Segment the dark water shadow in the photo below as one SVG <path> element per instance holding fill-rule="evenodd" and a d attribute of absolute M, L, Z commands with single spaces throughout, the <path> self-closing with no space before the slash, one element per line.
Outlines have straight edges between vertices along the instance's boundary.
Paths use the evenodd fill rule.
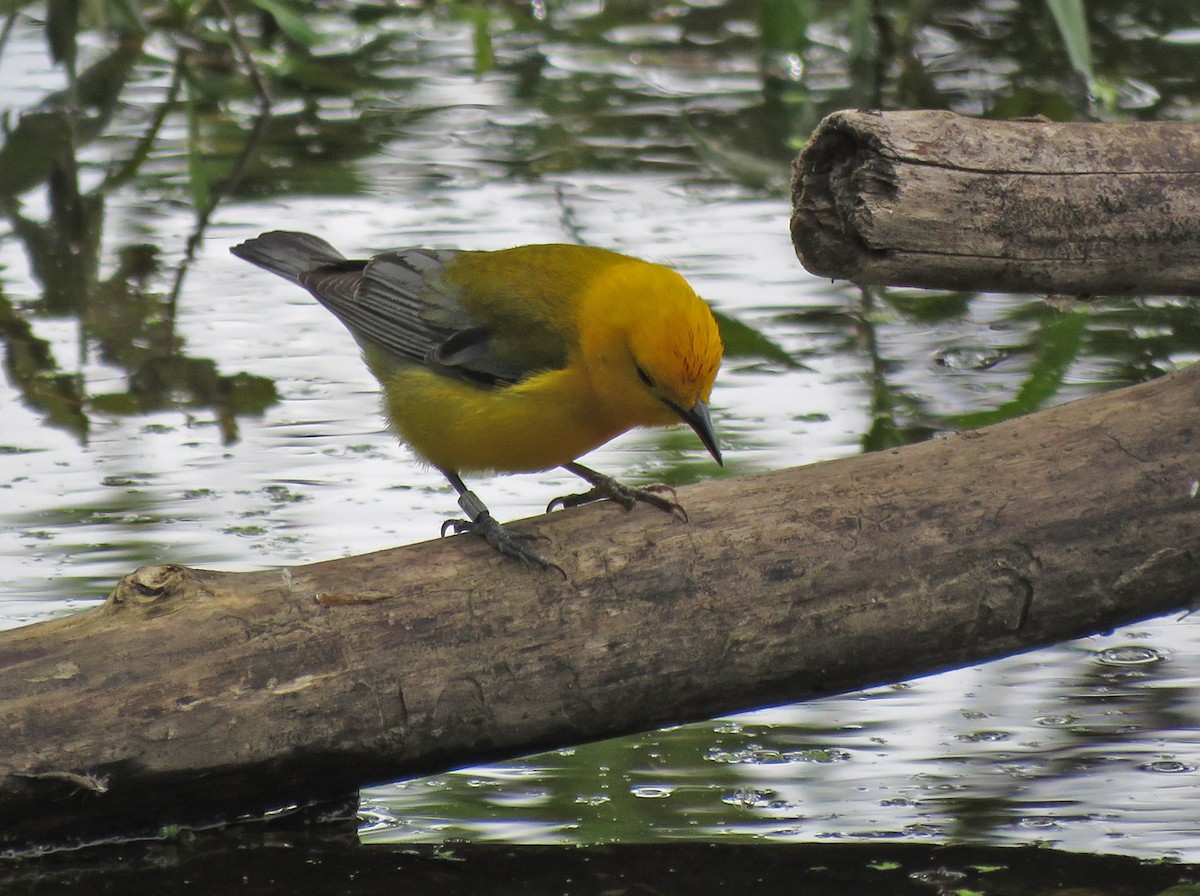
<path fill-rule="evenodd" d="M 0 885 L 9 896 L 69 893 L 157 894 L 180 891 L 203 893 L 308 893 L 371 894 L 398 892 L 410 896 L 468 894 L 681 894 L 762 892 L 820 894 L 936 894 L 945 893 L 1026 894 L 1062 892 L 1097 894 L 1156 894 L 1200 880 L 1200 867 L 1147 862 L 1123 857 L 1074 854 L 1036 848 L 984 848 L 903 843 L 717 845 L 704 843 L 631 844 L 587 847 L 523 846 L 463 843 L 432 846 L 359 845 L 351 828 L 340 835 L 205 835 L 182 842 L 64 854 L 24 862 L 0 870 Z"/>

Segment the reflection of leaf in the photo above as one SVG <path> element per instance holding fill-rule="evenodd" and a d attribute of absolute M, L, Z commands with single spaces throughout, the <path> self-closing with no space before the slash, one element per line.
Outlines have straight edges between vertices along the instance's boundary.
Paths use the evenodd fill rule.
<path fill-rule="evenodd" d="M 53 59 L 57 62 L 66 64 L 69 69 L 73 69 L 76 57 L 76 37 L 79 26 L 79 0 L 48 0 L 45 25 L 47 39 Z"/>
<path fill-rule="evenodd" d="M 867 288 L 862 291 L 863 299 L 862 312 L 858 319 L 859 336 L 871 360 L 871 426 L 862 436 L 863 451 L 877 451 L 923 441 L 931 437 L 932 431 L 928 425 L 912 421 L 921 404 L 920 397 L 894 390 L 888 379 L 888 362 L 880 355 L 876 322 L 876 298 L 887 291 L 883 288 Z"/>
<path fill-rule="evenodd" d="M 455 13 L 456 17 L 471 24 L 473 28 L 474 74 L 479 77 L 495 67 L 495 59 L 491 33 L 491 12 L 483 5 L 463 5 L 456 6 Z"/>
<path fill-rule="evenodd" d="M 199 216 L 208 208 L 211 197 L 211 189 L 208 179 L 201 139 L 197 108 L 196 89 L 190 77 L 187 82 L 186 99 L 186 108 L 188 141 L 187 158 L 190 190 L 194 209 Z"/>
<path fill-rule="evenodd" d="M 28 322 L 18 316 L 6 298 L 0 297 L 0 334 L 5 346 L 5 366 L 12 383 L 19 389 L 26 404 L 44 414 L 50 424 L 71 432 L 82 441 L 86 440 L 89 423 L 83 411 L 83 401 L 78 377 L 58 371 L 49 343 L 35 336 Z"/>
<path fill-rule="evenodd" d="M 104 5 L 104 15 L 107 22 L 124 31 L 136 33 L 145 33 L 146 26 L 141 17 L 136 0 L 108 0 Z"/>
<path fill-rule="evenodd" d="M 869 428 L 862 438 L 862 451 L 869 453 L 926 441 L 934 434 L 934 428 L 919 424 L 899 425 L 892 413 L 876 413 Z"/>
<path fill-rule="evenodd" d="M 1092 62 L 1089 34 L 1082 0 L 1046 0 L 1046 4 L 1050 11 L 1064 44 L 1071 65 L 1090 87 L 1095 81 Z"/>
<path fill-rule="evenodd" d="M 685 117 L 683 122 L 694 141 L 694 146 L 698 156 L 724 177 L 751 188 L 784 194 L 787 190 L 791 174 L 790 166 L 775 159 L 750 153 L 737 148 L 727 141 L 713 138 L 697 129 L 693 123 Z"/>
<path fill-rule="evenodd" d="M 1058 392 L 1066 372 L 1079 354 L 1087 320 L 1087 311 L 1073 310 L 1053 315 L 1045 320 L 1038 334 L 1039 342 L 1036 358 L 1030 366 L 1029 373 L 1013 398 L 992 410 L 950 416 L 947 422 L 960 429 L 970 429 L 1014 418 L 1037 410 Z"/>
<path fill-rule="evenodd" d="M 314 46 L 318 40 L 318 35 L 304 19 L 301 13 L 293 6 L 285 0 L 249 0 L 252 4 L 272 16 L 279 28 L 292 40 L 306 48 Z"/>
<path fill-rule="evenodd" d="M 754 358 L 776 363 L 792 368 L 800 366 L 790 354 L 779 345 L 757 330 L 725 313 L 713 311 L 725 348 L 725 356 L 731 358 Z"/>
<path fill-rule="evenodd" d="M 131 40 L 93 64 L 76 77 L 74 97 L 66 90 L 49 93 L 33 108 L 21 114 L 15 125 L 2 131 L 3 143 L 0 147 L 0 195 L 17 196 L 47 181 L 64 160 L 72 159 L 75 149 L 98 137 L 111 118 L 134 63 L 140 57 L 140 42 Z"/>
<path fill-rule="evenodd" d="M 639 478 L 644 485 L 660 483 L 676 487 L 707 480 L 716 479 L 733 475 L 730 455 L 736 449 L 722 433 L 719 421 L 715 426 L 720 444 L 726 455 L 724 466 L 718 465 L 701 446 L 694 433 L 683 425 L 655 431 L 654 439 L 658 460 L 652 469 L 644 471 Z"/>
<path fill-rule="evenodd" d="M 74 314 L 84 307 L 95 288 L 104 216 L 104 195 L 99 193 L 79 195 L 74 178 L 73 158 L 67 158 L 68 171 L 52 171 L 50 217 L 48 223 L 40 223 L 11 211 L 10 218 L 13 232 L 25 246 L 34 275 L 43 285 L 41 308 L 53 313 Z"/>
<path fill-rule="evenodd" d="M 318 117 L 311 109 L 298 112 L 273 116 L 267 126 L 269 132 L 233 191 L 238 196 L 267 196 L 293 193 L 338 196 L 357 195 L 366 189 L 362 166 L 353 163 L 377 152 L 396 129 L 391 124 L 398 116 L 376 111 L 366 111 L 357 115 Z M 244 129 L 238 120 L 219 116 L 207 123 L 209 143 L 221 148 L 238 146 L 244 139 Z M 420 163 L 413 162 L 413 169 L 423 174 L 427 163 L 423 158 Z"/>
<path fill-rule="evenodd" d="M 881 294 L 883 300 L 910 320 L 927 323 L 936 323 L 959 317 L 966 312 L 973 294 L 968 292 L 946 292 L 922 291 L 917 293 L 896 291 L 891 289 L 882 289 Z"/>
<path fill-rule="evenodd" d="M 98 394 L 89 399 L 89 406 L 109 414 L 136 415 L 163 409 L 184 407 L 212 409 L 226 443 L 237 441 L 237 417 L 243 415 L 259 415 L 278 399 L 273 380 L 245 373 L 221 375 L 214 361 L 177 354 L 149 354 L 132 346 L 121 359 L 130 372 L 127 391 Z"/>
<path fill-rule="evenodd" d="M 870 0 L 852 0 L 849 25 L 851 75 L 856 76 L 872 69 L 878 62 L 880 43 L 873 21 L 875 14 L 874 3 Z"/>
<path fill-rule="evenodd" d="M 303 88 L 347 94 L 360 90 L 376 94 L 391 94 L 412 82 L 393 74 L 392 44 L 386 37 L 376 36 L 359 42 L 352 48 L 341 51 L 317 54 L 292 52 L 287 54 L 268 67 L 282 82 L 293 82 Z"/>
<path fill-rule="evenodd" d="M 801 54 L 808 46 L 807 30 L 810 24 L 817 16 L 816 3 L 812 0 L 761 0 L 761 43 L 764 54 Z"/>
<path fill-rule="evenodd" d="M 1041 90 L 1026 86 L 1017 89 L 997 97 L 995 103 L 984 113 L 984 117 L 996 120 L 1006 120 L 1016 118 L 1042 116 L 1054 121 L 1071 121 L 1076 119 L 1078 114 L 1076 107 L 1058 90 Z"/>
<path fill-rule="evenodd" d="M 0 148 L 0 195 L 17 196 L 47 181 L 54 169 L 57 160 L 71 155 L 72 145 L 70 122 L 65 112 L 57 110 L 46 112 L 28 112 L 21 116 L 16 127 L 7 134 L 4 143 Z"/>

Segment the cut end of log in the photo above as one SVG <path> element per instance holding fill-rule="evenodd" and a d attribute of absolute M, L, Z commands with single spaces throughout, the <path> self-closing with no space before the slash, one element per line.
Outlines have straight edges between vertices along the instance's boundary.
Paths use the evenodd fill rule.
<path fill-rule="evenodd" d="M 855 280 L 863 256 L 882 253 L 869 247 L 862 237 L 872 211 L 862 197 L 868 190 L 884 195 L 894 194 L 896 187 L 893 168 L 883 153 L 883 145 L 878 136 L 856 125 L 855 115 L 877 116 L 881 113 L 834 113 L 823 120 L 793 164 L 793 211 L 790 223 L 793 244 L 801 264 L 810 272 L 819 276 Z"/>
<path fill-rule="evenodd" d="M 970 118 L 943 111 L 846 111 L 830 114 L 819 125 L 794 164 L 791 231 L 797 257 L 810 273 L 859 284 L 979 291 L 1055 293 L 1069 295 L 1134 294 L 1200 294 L 1200 124 L 1185 122 L 1064 123 L 1029 119 L 997 121 Z"/>

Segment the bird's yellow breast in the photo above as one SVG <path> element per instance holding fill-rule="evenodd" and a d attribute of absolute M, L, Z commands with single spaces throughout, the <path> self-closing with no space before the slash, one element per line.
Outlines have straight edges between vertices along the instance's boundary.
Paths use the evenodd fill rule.
<path fill-rule="evenodd" d="M 397 433 L 423 458 L 441 469 L 463 472 L 534 472 L 565 464 L 615 437 L 631 425 L 604 413 L 597 405 L 589 385 L 577 369 L 550 371 L 513 386 L 485 389 L 414 367 L 394 374 L 386 388 L 386 411 Z"/>

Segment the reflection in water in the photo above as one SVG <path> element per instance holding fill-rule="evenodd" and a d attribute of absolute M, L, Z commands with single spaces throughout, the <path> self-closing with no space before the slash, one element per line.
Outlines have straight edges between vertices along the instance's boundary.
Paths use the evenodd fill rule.
<path fill-rule="evenodd" d="M 106 198 L 110 190 L 137 174 L 137 158 L 114 159 L 96 188 L 82 190 L 80 153 L 108 126 L 141 54 L 141 41 L 131 39 L 72 79 L 68 90 L 48 94 L 34 111 L 23 114 L 0 146 L 0 204 L 27 256 L 29 270 L 41 287 L 41 297 L 24 301 L 20 312 L 0 295 L 0 316 L 10 349 L 8 371 L 27 405 L 41 412 L 46 422 L 66 428 L 86 442 L 92 413 L 142 414 L 166 408 L 201 408 L 213 411 L 227 442 L 237 438 L 236 414 L 261 413 L 275 398 L 273 384 L 260 377 L 219 375 L 214 361 L 187 357 L 174 326 L 173 303 L 147 289 L 159 276 L 156 248 L 139 243 L 118 248 L 114 273 L 102 280 L 100 274 Z M 123 370 L 126 378 L 121 391 L 93 394 L 82 377 L 63 373 L 51 345 L 33 335 L 30 317 L 71 317 L 79 324 L 78 350 Z M 23 213 L 22 195 L 43 186 L 47 203 L 46 221 L 37 221 Z M 162 122 L 163 110 L 153 118 L 155 131 Z M 143 136 L 143 142 L 153 141 L 153 133 Z M 174 103 L 170 94 L 163 107 Z"/>
<path fill-rule="evenodd" d="M 1094 299 L 1081 308 L 1029 297 L 859 289 L 815 280 L 799 270 L 787 238 L 786 166 L 816 120 L 836 107 L 929 105 L 971 114 L 1076 116 L 1096 110 L 1064 100 L 1078 79 L 1066 57 L 1048 52 L 1045 21 L 1012 4 L 890 2 L 831 4 L 812 20 L 769 19 L 793 4 L 729 3 L 537 4 L 460 22 L 441 4 L 326 8 L 264 28 L 242 18 L 247 57 L 218 16 L 157 24 L 151 36 L 89 34 L 70 79 L 46 54 L 41 24 L 18 12 L 0 53 L 6 127 L 0 134 L 0 336 L 5 344 L 0 471 L 3 624 L 15 625 L 94 603 L 122 573 L 154 559 L 241 569 L 316 560 L 434 537 L 446 507 L 445 487 L 383 433 L 372 383 L 350 339 L 313 303 L 264 283 L 226 254 L 230 245 L 278 225 L 314 230 L 361 254 L 406 244 L 481 248 L 566 239 L 615 249 L 677 266 L 720 311 L 728 355 L 712 402 L 733 472 L 744 473 L 893 445 L 1156 375 L 1200 357 L 1200 311 L 1188 298 Z M 376 789 L 367 796 L 362 837 L 369 840 L 641 841 L 682 838 L 799 840 L 900 839 L 1042 844 L 1197 860 L 1196 624 L 1174 619 L 921 681 Z M 1184 3 L 1148 13 L 1132 3 L 1089 2 L 1094 68 L 1111 87 L 1109 116 L 1190 118 L 1200 94 L 1194 42 L 1200 10 Z M 603 448 L 595 462 L 633 479 L 686 484 L 711 469 L 681 434 L 645 433 Z M 569 484 L 550 475 L 482 482 L 479 490 L 502 518 L 536 514 Z M 260 117 L 251 56 L 276 100 L 270 119 Z M 263 142 L 242 154 L 257 122 Z"/>
<path fill-rule="evenodd" d="M 1154 660 L 1135 678 L 1113 673 L 1105 658 L 1148 650 L 1160 658 L 1162 650 L 1130 639 L 1177 640 L 1197 631 L 1190 621 L 1184 634 L 1171 619 L 1103 639 L 1092 639 L 897 686 L 579 748 L 566 756 L 551 753 L 496 769 L 476 769 L 369 791 L 366 840 L 437 842 L 448 837 L 493 840 L 496 820 L 505 819 L 507 839 L 523 842 L 595 842 L 690 838 L 777 840 L 931 839 L 984 844 L 1040 843 L 1075 850 L 1198 859 L 1193 804 L 1200 792 L 1200 710 L 1193 697 L 1200 669 L 1190 655 Z M 532 786 L 539 789 L 536 802 L 509 802 Z"/>

